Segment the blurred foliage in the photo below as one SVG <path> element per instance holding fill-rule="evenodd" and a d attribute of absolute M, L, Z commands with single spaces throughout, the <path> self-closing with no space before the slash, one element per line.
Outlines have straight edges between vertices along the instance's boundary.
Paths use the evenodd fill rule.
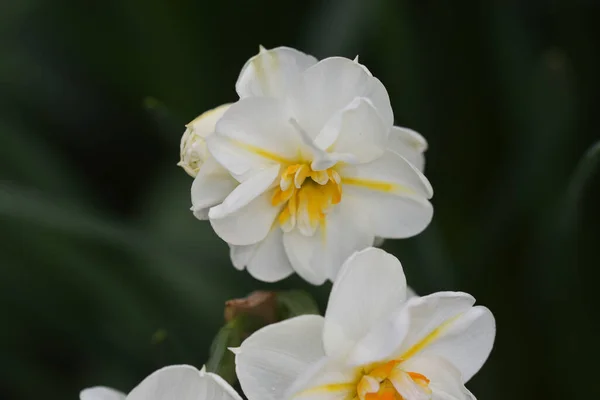
<path fill-rule="evenodd" d="M 599 304 L 595 294 L 600 234 L 598 145 L 583 156 L 599 137 L 600 3 L 596 1 L 543 0 L 528 2 L 442 2 L 402 0 L 340 0 L 293 2 L 258 1 L 236 2 L 109 0 L 98 2 L 24 0 L 0 3 L 0 302 L 3 323 L 0 332 L 0 399 L 45 399 L 77 398 L 80 388 L 101 383 L 127 391 L 154 369 L 169 363 L 205 364 L 213 338 L 223 324 L 223 302 L 256 290 L 303 289 L 313 294 L 324 311 L 330 285 L 311 287 L 295 276 L 277 284 L 260 283 L 230 266 L 227 246 L 189 212 L 189 178 L 175 166 L 183 125 L 204 110 L 235 99 L 234 82 L 244 61 L 263 46 L 296 46 L 319 57 L 356 54 L 389 89 L 397 123 L 420 131 L 429 140 L 427 174 L 436 190 L 434 223 L 421 235 L 410 240 L 385 242 L 384 248 L 400 257 L 411 285 L 421 294 L 439 290 L 466 290 L 495 312 L 498 326 L 497 344 L 489 362 L 468 386 L 481 399 L 529 399 L 600 398 L 593 381 L 600 352 L 594 328 Z"/>

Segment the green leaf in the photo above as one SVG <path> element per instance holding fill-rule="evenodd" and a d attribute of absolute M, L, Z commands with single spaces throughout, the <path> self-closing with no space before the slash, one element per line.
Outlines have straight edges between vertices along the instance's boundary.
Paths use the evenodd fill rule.
<path fill-rule="evenodd" d="M 291 290 L 287 291 L 282 291 L 277 293 L 277 298 L 278 316 L 280 320 L 283 320 L 297 316 L 307 314 L 319 314 L 319 309 L 317 303 L 311 295 L 301 290 Z"/>
<path fill-rule="evenodd" d="M 215 337 L 211 345 L 209 358 L 206 364 L 206 368 L 210 372 L 216 373 L 232 385 L 236 383 L 237 379 L 235 371 L 235 359 L 234 354 L 228 349 L 232 347 L 239 347 L 244 339 L 248 335 L 264 326 L 264 322 L 260 318 L 242 313 L 221 328 Z"/>

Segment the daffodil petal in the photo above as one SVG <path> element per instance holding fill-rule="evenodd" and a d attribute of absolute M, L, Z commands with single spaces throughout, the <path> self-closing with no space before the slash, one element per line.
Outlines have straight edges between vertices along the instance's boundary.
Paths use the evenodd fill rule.
<path fill-rule="evenodd" d="M 354 366 L 368 365 L 383 360 L 388 360 L 392 354 L 393 356 L 408 333 L 409 325 L 409 315 L 402 312 L 401 306 L 397 306 L 397 310 L 391 312 L 372 324 L 365 336 L 356 342 L 348 353 L 347 360 L 348 364 Z"/>
<path fill-rule="evenodd" d="M 402 364 L 402 368 L 407 371 L 419 373 L 429 379 L 429 388 L 432 392 L 430 397 L 435 400 L 475 400 L 475 398 L 468 389 L 464 386 L 460 371 L 451 363 L 442 357 L 428 356 L 422 355 L 406 361 Z"/>
<path fill-rule="evenodd" d="M 357 97 L 365 97 L 370 100 L 388 128 L 393 125 L 393 114 L 387 92 L 379 80 L 369 75 L 363 67 L 351 60 L 340 57 L 332 57 L 320 61 L 303 72 L 294 90 L 290 92 L 290 103 L 295 116 L 306 131 L 314 138 L 321 130 L 333 114 L 343 109 Z"/>
<path fill-rule="evenodd" d="M 294 49 L 286 47 L 278 47 L 273 49 L 267 50 L 261 47 L 259 53 L 248 60 L 242 69 L 236 84 L 236 90 L 240 98 L 255 96 L 282 97 L 287 93 L 291 85 L 293 85 L 301 73 L 309 67 L 317 63 L 317 59 L 311 56 Z"/>
<path fill-rule="evenodd" d="M 461 292 L 438 292 L 433 294 L 421 297 L 415 297 L 408 300 L 404 307 L 403 312 L 408 315 L 409 326 L 409 333 L 405 338 L 394 355 L 396 358 L 407 359 L 423 351 L 437 341 L 444 337 L 444 332 L 463 314 L 470 310 L 475 302 L 475 300 L 471 295 Z"/>
<path fill-rule="evenodd" d="M 283 234 L 283 238 L 284 248 L 294 270 L 300 277 L 312 284 L 317 285 L 323 284 L 327 279 L 327 275 L 326 266 L 319 263 L 318 254 L 315 253 L 322 248 L 320 235 L 316 234 L 310 236 L 306 236 L 299 231 L 299 228 Z"/>
<path fill-rule="evenodd" d="M 332 116 L 323 128 L 315 140 L 316 145 L 324 150 L 330 148 L 333 152 L 345 154 L 352 154 L 358 162 L 363 163 L 369 162 L 381 156 L 384 152 L 388 137 L 389 129 L 385 124 L 370 99 L 363 97 L 357 97 L 347 106 Z"/>
<path fill-rule="evenodd" d="M 423 136 L 413 130 L 397 126 L 393 126 L 389 134 L 387 148 L 397 153 L 402 156 L 422 172 L 424 171 L 425 161 L 424 153 L 428 146 L 427 142 Z"/>
<path fill-rule="evenodd" d="M 382 191 L 368 189 L 360 187 L 349 186 L 344 189 L 344 194 L 347 198 L 352 197 L 365 213 L 371 222 L 371 228 L 377 236 L 400 239 L 414 236 L 422 232 L 429 224 L 433 217 L 433 206 L 429 201 L 413 197 L 393 195 Z"/>
<path fill-rule="evenodd" d="M 476 306 L 465 312 L 442 329 L 434 340 L 421 351 L 421 355 L 434 355 L 444 358 L 456 366 L 461 373 L 463 382 L 470 380 L 482 367 L 492 350 L 495 337 L 495 321 L 493 315 L 486 307 Z"/>
<path fill-rule="evenodd" d="M 324 357 L 321 341 L 321 335 L 323 327 L 323 317 L 315 315 L 304 315 L 269 325 L 257 331 L 242 343 L 241 347 L 235 350 L 236 356 L 236 373 L 244 393 L 251 400 L 281 400 L 297 378 L 312 365 Z"/>
<path fill-rule="evenodd" d="M 212 227 L 219 237 L 231 245 L 250 245 L 258 243 L 265 238 L 271 229 L 275 220 L 282 207 L 275 207 L 271 205 L 271 195 L 267 192 L 257 197 L 245 206 L 236 212 L 220 218 L 211 218 L 210 213 L 213 209 L 209 210 L 209 219 Z"/>
<path fill-rule="evenodd" d="M 250 97 L 241 100 L 231 106 L 220 119 L 216 126 L 214 135 L 210 135 L 207 139 L 208 148 L 213 157 L 231 173 L 236 179 L 243 181 L 262 169 L 277 164 L 288 164 L 297 159 L 302 143 L 290 122 L 291 117 L 282 100 L 264 97 Z"/>
<path fill-rule="evenodd" d="M 246 267 L 251 276 L 263 282 L 275 282 L 284 279 L 294 272 L 286 253 L 283 244 L 283 233 L 279 226 L 273 226 L 271 230 L 265 239 L 256 244 L 247 246 L 232 246 L 231 255 L 234 266 L 239 269 Z"/>
<path fill-rule="evenodd" d="M 339 169 L 342 180 L 344 195 L 356 199 L 360 206 L 368 215 L 373 231 L 376 236 L 391 238 L 403 238 L 416 235 L 426 228 L 433 216 L 433 208 L 427 199 L 432 196 L 432 190 L 428 181 L 418 170 L 402 157 L 391 151 L 386 151 L 383 156 L 369 163 L 351 166 L 347 165 Z"/>
<path fill-rule="evenodd" d="M 235 245 L 249 245 L 257 243 L 265 238 L 271 229 L 274 221 L 282 206 L 275 207 L 271 203 L 271 192 L 266 190 L 271 187 L 278 174 L 279 166 L 275 165 L 258 173 L 238 186 L 221 204 L 210 209 L 208 214 L 211 224 L 217 235 L 230 244 Z"/>
<path fill-rule="evenodd" d="M 353 254 L 343 265 L 333 285 L 325 317 L 325 324 L 323 334 L 323 341 L 326 354 L 332 358 L 346 353 L 369 332 L 371 328 L 387 315 L 397 309 L 406 300 L 406 281 L 402 267 L 398 259 L 382 250 L 374 248 L 369 248 Z"/>
<path fill-rule="evenodd" d="M 216 219 L 222 218 L 237 212 L 266 191 L 273 186 L 275 181 L 279 174 L 280 169 L 280 165 L 274 165 L 256 173 L 250 178 L 238 186 L 224 199 L 222 203 L 212 208 L 209 213 L 209 217 Z"/>
<path fill-rule="evenodd" d="M 336 400 L 351 399 L 355 395 L 356 387 L 356 370 L 347 366 L 336 360 L 325 357 L 312 365 L 298 377 L 283 398 L 293 400 Z"/>
<path fill-rule="evenodd" d="M 330 211 L 312 236 L 305 236 L 297 229 L 284 234 L 284 246 L 293 268 L 302 278 L 316 285 L 320 285 L 327 279 L 334 280 L 340 267 L 345 260 L 356 251 L 361 250 L 369 246 L 373 240 L 373 236 L 366 220 L 352 200 L 348 198 L 348 201 L 344 200 Z"/>
<path fill-rule="evenodd" d="M 145 379 L 127 396 L 127 400 L 195 400 L 199 399 L 206 400 L 241 400 L 241 398 L 223 379 L 214 374 L 199 371 L 194 367 L 186 365 L 176 365 L 163 368 L 153 373 Z"/>
<path fill-rule="evenodd" d="M 80 392 L 80 400 L 125 400 L 127 395 L 111 388 L 100 386 L 95 387 L 87 388 Z"/>
<path fill-rule="evenodd" d="M 211 157 L 204 164 L 195 178 L 191 188 L 192 211 L 198 219 L 208 219 L 208 212 L 209 208 L 222 202 L 237 186 L 238 182 L 234 179 Z"/>

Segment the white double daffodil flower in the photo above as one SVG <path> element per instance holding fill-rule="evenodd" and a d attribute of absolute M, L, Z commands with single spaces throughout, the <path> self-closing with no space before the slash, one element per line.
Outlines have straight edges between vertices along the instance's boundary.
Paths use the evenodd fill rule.
<path fill-rule="evenodd" d="M 255 278 L 265 281 L 281 280 L 294 272 L 315 285 L 336 277 L 339 266 L 353 252 L 372 245 L 375 238 L 406 238 L 420 233 L 430 222 L 433 211 L 430 202 L 432 187 L 422 173 L 427 142 L 418 134 L 408 129 L 393 126 L 393 114 L 384 85 L 356 60 L 334 57 L 317 62 L 315 58 L 290 48 L 281 47 L 271 50 L 263 49 L 246 63 L 235 86 L 241 100 L 198 117 L 187 129 L 204 133 L 184 135 L 182 142 L 182 166 L 197 175 L 192 187 L 193 211 L 198 218 L 208 218 L 215 232 L 230 245 L 233 264 L 240 269 L 246 267 Z M 201 152 L 193 146 L 201 137 Z M 209 152 L 204 151 L 204 141 Z"/>
<path fill-rule="evenodd" d="M 116 390 L 101 386 L 84 389 L 80 394 L 80 400 L 242 400 L 238 393 L 225 381 L 216 374 L 205 372 L 204 367 L 200 372 L 194 367 L 186 365 L 174 365 L 157 370 L 146 378 L 127 395 Z"/>
<path fill-rule="evenodd" d="M 487 308 L 473 305 L 475 301 L 471 295 L 459 292 L 442 292 L 422 297 L 406 298 L 406 281 L 401 264 L 396 258 L 380 249 L 369 248 L 355 254 L 345 262 L 333 286 L 325 316 L 307 315 L 294 318 L 268 326 L 254 333 L 236 349 L 236 372 L 245 395 L 251 400 L 464 400 L 476 398 L 463 386 L 483 365 L 491 351 L 495 335 L 495 319 Z"/>

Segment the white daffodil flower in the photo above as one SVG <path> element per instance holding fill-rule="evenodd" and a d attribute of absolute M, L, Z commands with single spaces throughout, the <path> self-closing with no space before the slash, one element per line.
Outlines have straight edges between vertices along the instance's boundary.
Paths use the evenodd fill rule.
<path fill-rule="evenodd" d="M 333 286 L 325 316 L 306 315 L 283 321 L 260 329 L 243 342 L 240 348 L 232 349 L 236 355 L 236 371 L 243 390 L 249 400 L 338 400 L 343 399 L 366 400 L 465 400 L 476 398 L 463 386 L 482 366 L 491 352 L 495 335 L 495 319 L 487 308 L 473 305 L 475 301 L 471 295 L 459 292 L 441 292 L 426 296 L 407 298 L 405 277 L 400 263 L 396 258 L 380 249 L 370 248 L 354 254 L 345 262 Z"/>
<path fill-rule="evenodd" d="M 290 48 L 279 48 L 272 50 L 263 50 L 246 64 L 235 87 L 242 98 L 229 107 L 217 123 L 214 134 L 207 137 L 208 151 L 240 184 L 219 204 L 210 209 L 208 216 L 215 232 L 230 245 L 233 264 L 240 269 L 246 267 L 255 278 L 265 281 L 277 281 L 295 272 L 310 283 L 319 284 L 335 277 L 339 266 L 353 252 L 372 245 L 375 238 L 406 238 L 420 233 L 431 221 L 433 210 L 428 200 L 433 195 L 431 186 L 420 170 L 426 142 L 418 134 L 403 128 L 393 127 L 393 114 L 385 86 L 357 61 L 337 57 L 320 61 Z M 203 182 L 196 178 L 195 203 L 205 205 L 226 192 L 215 181 Z"/>
<path fill-rule="evenodd" d="M 204 368 L 200 371 L 189 365 L 174 365 L 157 370 L 146 378 L 127 395 L 113 389 L 101 386 L 84 389 L 80 394 L 80 400 L 242 400 L 238 393 L 225 381 L 218 375 L 206 372 Z"/>

